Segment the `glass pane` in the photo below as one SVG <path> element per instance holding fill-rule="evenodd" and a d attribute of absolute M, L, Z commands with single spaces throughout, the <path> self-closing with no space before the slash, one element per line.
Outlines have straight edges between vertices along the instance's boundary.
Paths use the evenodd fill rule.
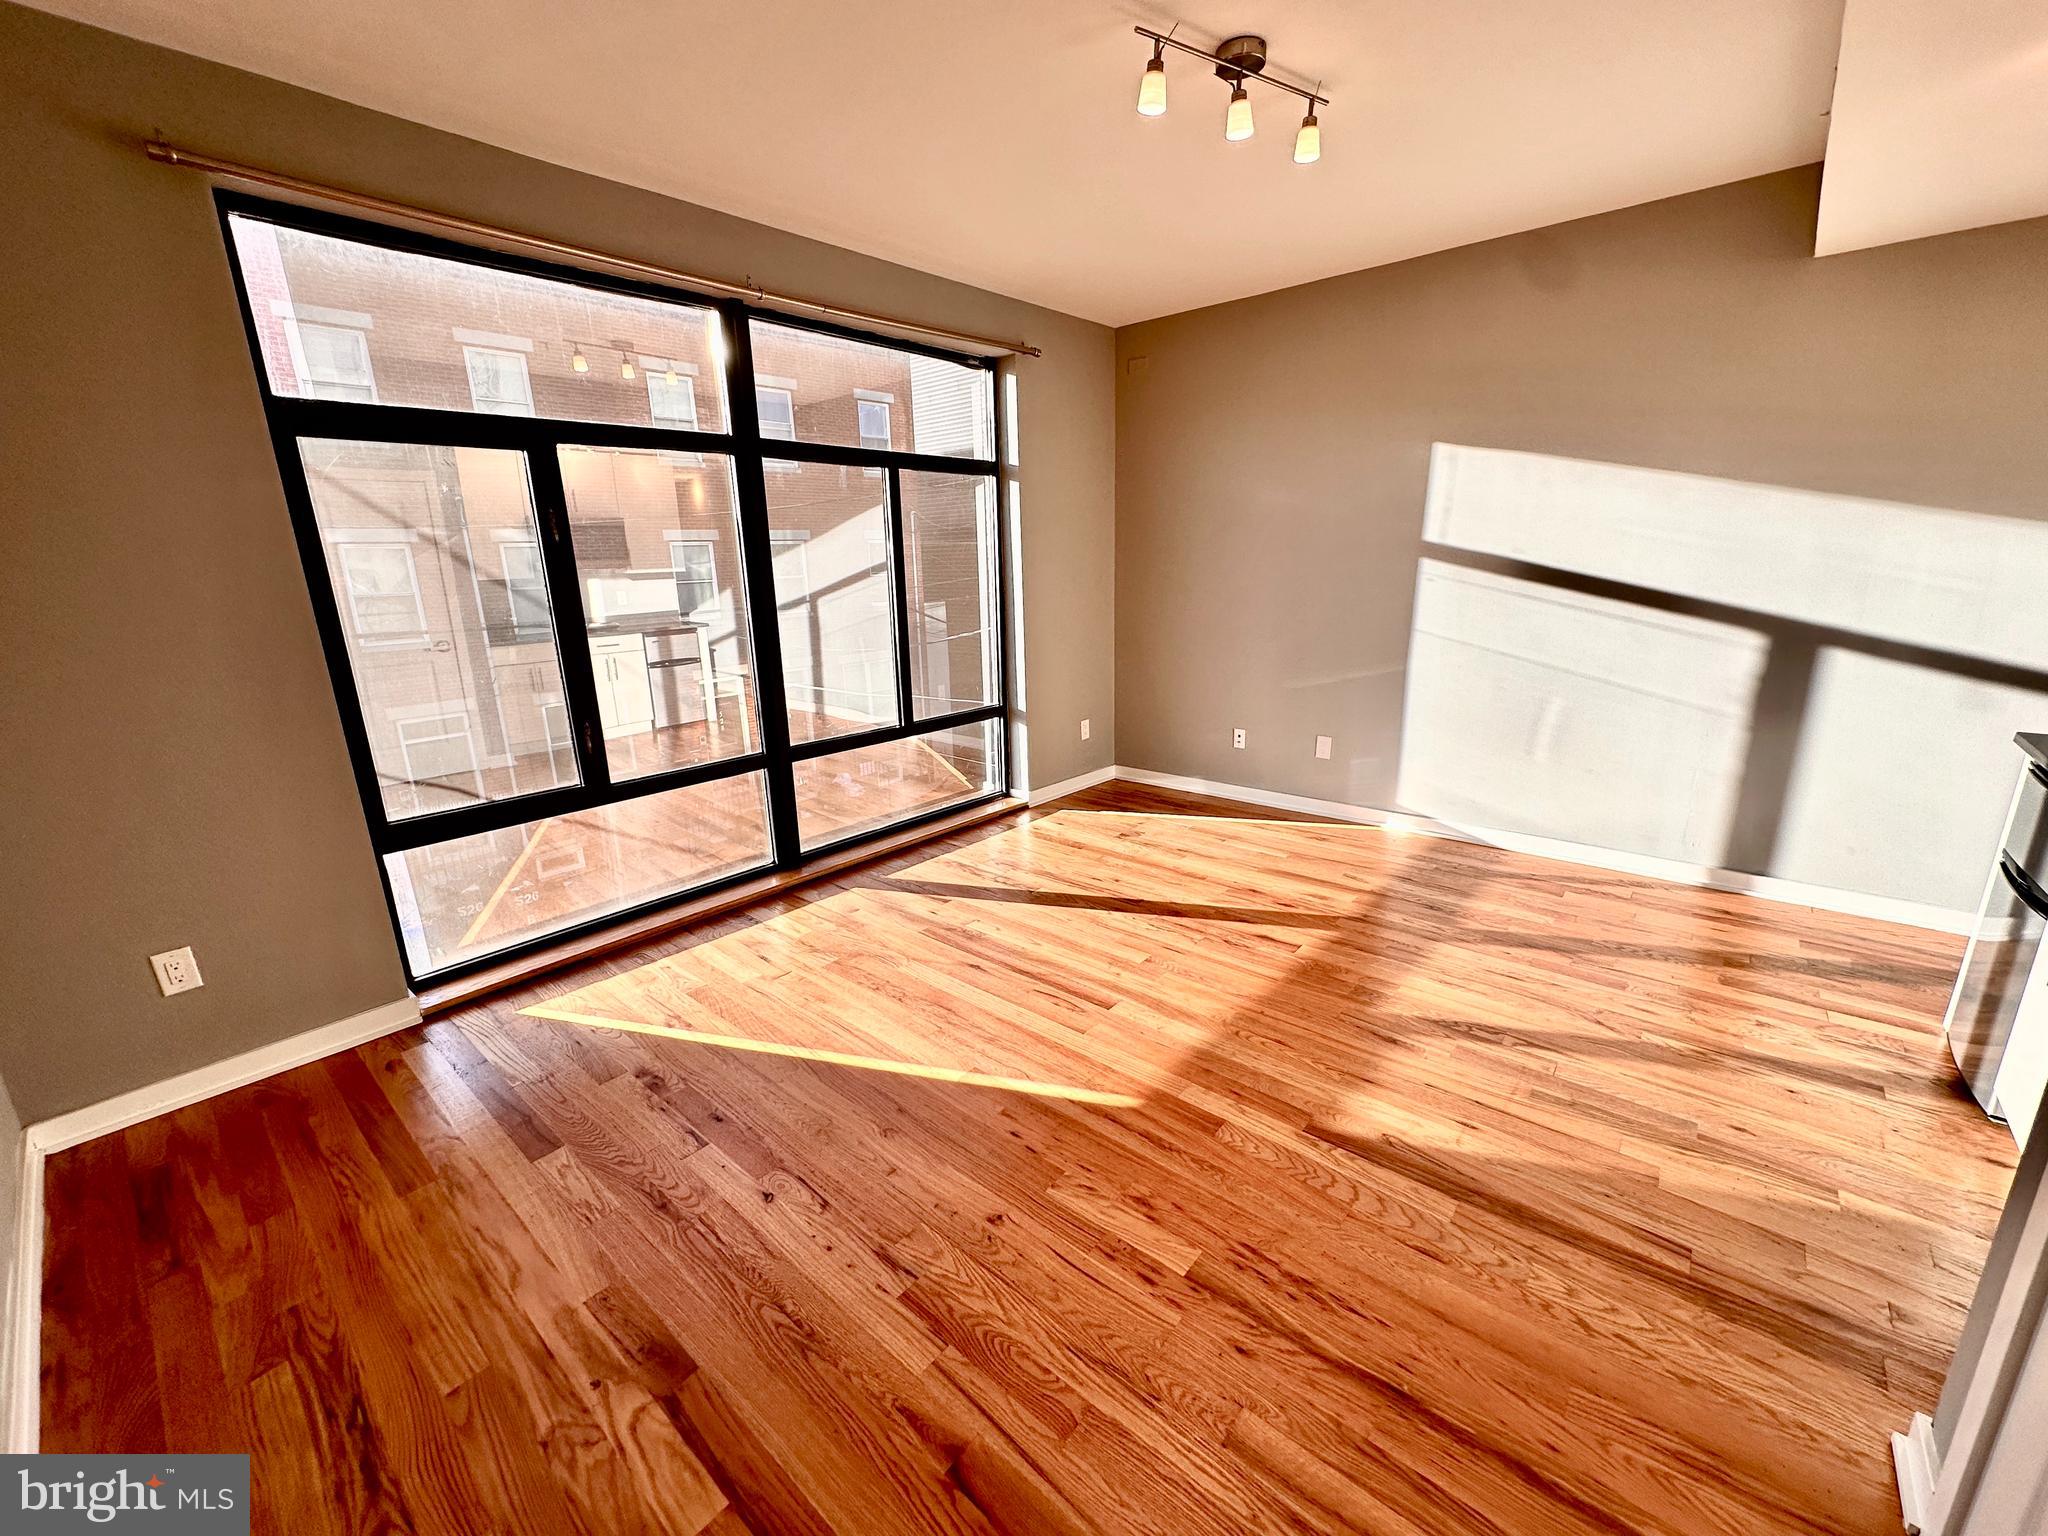
<path fill-rule="evenodd" d="M 759 745 L 748 616 L 744 593 L 732 462 L 722 455 L 564 446 L 559 452 L 607 760 L 614 781 L 750 753 Z"/>
<path fill-rule="evenodd" d="M 996 721 L 992 720 L 877 745 L 870 745 L 799 761 L 793 766 L 800 837 L 805 850 L 990 793 L 1003 782 Z"/>
<path fill-rule="evenodd" d="M 899 722 L 886 476 L 880 471 L 846 466 L 771 462 L 766 472 L 769 525 L 790 732 L 796 742 L 866 730 Z"/>
<path fill-rule="evenodd" d="M 270 388 L 276 395 L 372 401 L 396 405 L 726 431 L 723 397 L 724 343 L 716 311 L 689 304 L 648 299 L 295 229 L 238 214 L 229 218 Z"/>
<path fill-rule="evenodd" d="M 747 774 L 386 855 L 385 865 L 410 967 L 417 977 L 766 864 L 770 846 L 762 775 Z"/>
<path fill-rule="evenodd" d="M 756 319 L 750 323 L 762 435 L 812 443 L 985 459 L 993 457 L 991 372 L 880 344 L 850 339 Z"/>
<path fill-rule="evenodd" d="M 299 447 L 386 816 L 395 821 L 579 783 L 525 457 L 506 450 L 303 439 Z"/>
<path fill-rule="evenodd" d="M 995 486 L 992 478 L 906 470 L 900 472 L 910 630 L 910 656 L 914 719 L 924 719 L 994 702 L 999 698 Z"/>

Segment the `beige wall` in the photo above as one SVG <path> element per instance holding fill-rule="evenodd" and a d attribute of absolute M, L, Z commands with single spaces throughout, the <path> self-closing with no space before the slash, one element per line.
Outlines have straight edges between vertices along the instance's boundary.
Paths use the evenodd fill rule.
<path fill-rule="evenodd" d="M 0 317 L 0 668 L 1 800 L 7 837 L 0 1066 L 25 1120 L 43 1118 L 386 1002 L 404 987 L 295 552 L 207 184 L 147 162 L 135 147 L 147 135 L 571 241 L 1040 345 L 1046 356 L 1017 363 L 1029 780 L 1045 783 L 1113 761 L 1112 337 L 1107 329 L 12 6 L 0 6 L 0 267 L 8 276 Z M 186 942 L 195 946 L 207 986 L 171 1001 L 157 998 L 145 955 Z M 1074 722 L 1095 722 L 1085 747 Z"/>
<path fill-rule="evenodd" d="M 1706 553 L 1652 599 L 1656 633 L 1628 617 L 1605 638 L 1589 626 L 1603 596 L 1583 582 L 1564 596 L 1559 647 L 1579 649 L 1605 689 L 1649 698 L 1709 650 L 1740 707 L 1722 721 L 1705 685 L 1678 703 L 1701 754 L 1730 756 L 1725 853 L 1698 859 L 1954 908 L 1973 906 L 2018 758 L 2008 744 L 2013 723 L 2048 722 L 2041 648 L 2013 627 L 2038 629 L 2043 526 L 2048 500 L 2048 222 L 2015 225 L 1821 260 L 1811 256 L 1820 171 L 1814 166 L 1126 328 L 1118 332 L 1118 731 L 1123 764 L 1365 805 L 1396 806 L 1415 671 L 1410 649 L 1434 443 L 1535 456 L 1465 455 L 1458 506 L 1491 483 L 1485 521 L 1499 538 L 1561 548 L 1594 516 L 1663 518 L 1725 565 L 1740 607 L 1818 526 L 1866 528 L 1818 582 L 1750 623 L 1705 604 Z M 1473 770 L 1454 796 L 1472 821 L 1591 842 L 1646 795 L 1692 793 L 1693 763 L 1650 733 L 1574 733 L 1570 708 L 1526 718 L 1527 684 L 1492 678 L 1500 729 L 1488 740 L 1469 669 L 1433 671 L 1428 707 L 1466 714 L 1459 743 Z M 1939 556 L 1952 623 L 1937 633 L 1884 634 L 1925 573 L 1884 569 L 1910 536 L 1916 563 Z M 1578 799 L 1538 809 L 1529 778 L 1576 773 Z M 1640 838 L 1702 841 L 1688 802 Z M 1748 672 L 1750 642 L 1780 661 L 1806 647 L 1814 670 Z M 1500 642 L 1509 649 L 1549 645 L 1526 603 Z M 1623 581 L 1640 551 L 1625 533 L 1607 542 Z M 1606 466 L 1641 466 L 1710 479 L 1650 481 Z M 1687 628 L 1671 658 L 1639 642 Z M 1955 664 L 1927 653 L 1951 642 L 1975 653 Z M 1957 847 L 1923 849 L 1944 817 Z M 1420 799 L 1459 770 L 1437 761 Z M 1331 761 L 1312 756 L 1317 733 L 1336 738 Z M 1817 802 L 1854 791 L 1853 807 Z"/>

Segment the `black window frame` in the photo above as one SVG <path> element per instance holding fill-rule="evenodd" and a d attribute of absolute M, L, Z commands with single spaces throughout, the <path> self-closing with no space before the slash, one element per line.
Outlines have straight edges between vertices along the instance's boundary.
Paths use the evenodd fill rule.
<path fill-rule="evenodd" d="M 1001 370 L 996 358 L 957 352 L 746 302 L 443 239 L 411 229 L 218 188 L 216 210 L 280 476 L 401 962 L 415 989 L 442 983 L 667 908 L 994 801 L 1010 793 L 1013 756 L 1010 729 L 1009 539 L 1003 509 Z M 518 451 L 527 467 L 579 783 L 396 820 L 387 814 L 340 613 L 299 448 L 302 438 Z M 728 431 L 718 432 L 287 395 L 274 391 L 230 220 L 237 216 L 320 235 L 603 291 L 718 312 L 726 334 L 724 390 Z M 599 726 L 596 684 L 588 647 L 576 643 L 587 629 L 558 454 L 564 446 L 648 448 L 725 457 L 732 463 L 759 741 L 751 753 L 614 781 Z M 433 970 L 414 972 L 385 858 L 391 854 L 726 778 L 759 773 L 765 782 L 770 856 L 765 862 Z M 795 743 L 790 736 L 767 504 L 769 464 L 794 461 L 882 471 L 886 481 L 898 720 L 890 725 Z M 751 322 L 757 320 L 929 357 L 988 373 L 989 458 L 821 444 L 761 435 L 755 401 Z M 992 484 L 996 700 L 923 720 L 914 716 L 900 471 L 924 470 Z M 992 720 L 998 761 L 994 789 L 805 848 L 798 832 L 793 772 L 798 761 L 940 732 Z"/>

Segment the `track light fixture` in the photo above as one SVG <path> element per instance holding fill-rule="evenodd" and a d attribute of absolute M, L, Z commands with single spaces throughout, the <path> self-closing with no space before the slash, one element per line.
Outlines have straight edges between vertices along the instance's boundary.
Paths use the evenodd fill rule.
<path fill-rule="evenodd" d="M 573 372 L 580 374 L 588 373 L 589 365 L 587 358 L 580 348 L 573 349 L 570 361 Z"/>
<path fill-rule="evenodd" d="M 1308 109 L 1295 138 L 1293 157 L 1296 164 L 1313 164 L 1320 158 L 1320 127 L 1316 109 L 1329 101 L 1320 92 L 1320 84 L 1313 90 L 1264 75 L 1267 59 L 1265 39 L 1254 35 L 1233 36 L 1209 51 L 1178 40 L 1173 34 L 1162 34 L 1140 25 L 1133 30 L 1151 42 L 1153 50 L 1142 75 L 1138 97 L 1138 112 L 1150 118 L 1165 114 L 1167 98 L 1164 53 L 1169 47 L 1209 61 L 1231 90 L 1225 118 L 1225 140 L 1235 143 L 1253 138 L 1255 126 L 1248 82 L 1256 80 L 1304 99 Z"/>
<path fill-rule="evenodd" d="M 1163 43 L 1155 43 L 1152 55 L 1141 78 L 1137 107 L 1139 114 L 1148 118 L 1164 115 L 1167 105 L 1166 80 Z"/>
<path fill-rule="evenodd" d="M 1225 140 L 1231 142 L 1239 142 L 1252 138 L 1255 128 L 1251 103 L 1248 92 L 1241 82 L 1233 87 L 1227 108 L 1225 122 Z"/>
<path fill-rule="evenodd" d="M 635 377 L 635 367 L 630 357 L 622 355 L 620 366 L 620 375 L 623 380 L 632 381 Z"/>
<path fill-rule="evenodd" d="M 1320 158 L 1320 130 L 1317 116 L 1312 107 L 1305 116 L 1297 133 L 1293 156 L 1294 162 L 1298 164 L 1312 164 Z"/>

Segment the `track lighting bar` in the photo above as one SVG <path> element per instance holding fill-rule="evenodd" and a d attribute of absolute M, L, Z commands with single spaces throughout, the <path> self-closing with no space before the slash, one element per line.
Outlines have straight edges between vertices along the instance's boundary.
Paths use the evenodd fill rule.
<path fill-rule="evenodd" d="M 1153 42 L 1157 59 L 1160 49 L 1169 47 L 1205 60 L 1222 70 L 1232 72 L 1240 83 L 1245 80 L 1256 80 L 1300 97 L 1310 104 L 1310 116 L 1318 105 L 1328 105 L 1329 98 L 1315 90 L 1308 89 L 1268 75 L 1241 70 L 1231 57 L 1181 41 L 1169 34 L 1163 34 L 1143 26 L 1135 26 L 1133 32 Z"/>

